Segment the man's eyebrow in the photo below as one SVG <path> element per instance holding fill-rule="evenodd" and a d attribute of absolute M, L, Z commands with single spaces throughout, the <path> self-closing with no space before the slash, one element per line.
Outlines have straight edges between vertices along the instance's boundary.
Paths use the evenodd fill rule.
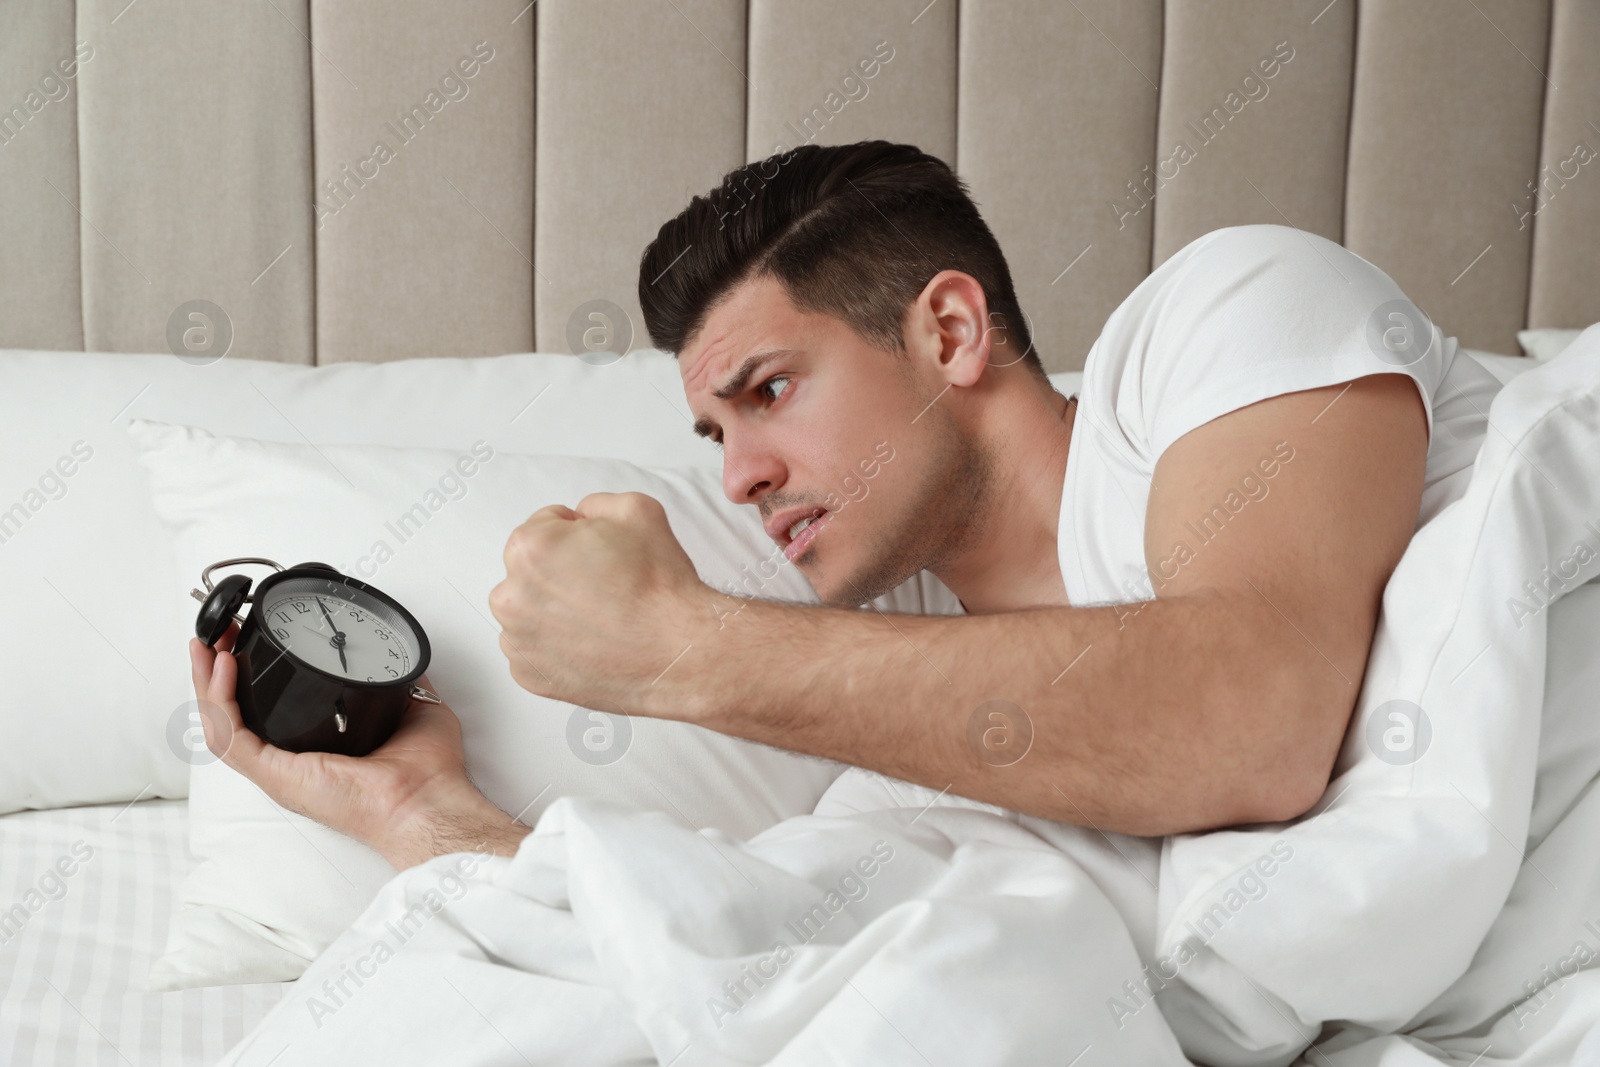
<path fill-rule="evenodd" d="M 790 354 L 790 349 L 773 349 L 755 353 L 745 359 L 731 379 L 713 393 L 718 399 L 730 400 L 744 390 L 756 370 L 765 363 L 778 357 Z"/>

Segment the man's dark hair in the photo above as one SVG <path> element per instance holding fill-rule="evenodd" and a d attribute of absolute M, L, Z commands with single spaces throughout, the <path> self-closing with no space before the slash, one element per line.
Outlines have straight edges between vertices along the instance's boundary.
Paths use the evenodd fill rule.
<path fill-rule="evenodd" d="M 654 346 L 677 354 L 703 325 L 712 308 L 738 284 L 765 273 L 780 282 L 797 308 L 838 316 L 871 344 L 902 354 L 904 313 L 934 275 L 948 268 L 971 274 L 984 288 L 993 327 L 1004 327 L 1007 344 L 1039 373 L 1043 373 L 1001 249 L 962 182 L 944 162 L 910 145 L 870 141 L 840 146 L 807 145 L 731 170 L 709 194 L 695 197 L 684 211 L 664 224 L 641 258 L 638 293 L 646 325 Z"/>

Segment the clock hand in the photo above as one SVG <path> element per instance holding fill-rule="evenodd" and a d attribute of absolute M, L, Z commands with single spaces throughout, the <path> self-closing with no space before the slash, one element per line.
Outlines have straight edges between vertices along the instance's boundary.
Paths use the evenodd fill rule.
<path fill-rule="evenodd" d="M 319 597 L 314 597 L 315 601 L 329 624 L 334 629 L 333 644 L 338 650 L 343 670 L 348 674 L 348 665 L 344 649 L 344 635 L 333 621 L 331 616 Z"/>
<path fill-rule="evenodd" d="M 336 631 L 334 636 L 329 642 L 338 650 L 342 667 L 348 674 L 348 666 L 344 649 L 344 634 Z M 301 624 L 304 629 L 321 637 L 325 634 L 319 629 L 314 630 Z"/>

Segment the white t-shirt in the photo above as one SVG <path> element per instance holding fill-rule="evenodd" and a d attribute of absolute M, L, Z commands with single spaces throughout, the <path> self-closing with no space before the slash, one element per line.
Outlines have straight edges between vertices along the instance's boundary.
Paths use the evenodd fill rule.
<path fill-rule="evenodd" d="M 1184 434 L 1223 415 L 1273 396 L 1343 383 L 1371 374 L 1401 372 L 1415 379 L 1430 419 L 1430 444 L 1419 525 L 1464 488 L 1498 380 L 1424 318 L 1390 277 L 1349 250 L 1318 236 L 1283 226 L 1251 225 L 1216 230 L 1195 240 L 1156 269 L 1113 312 L 1087 358 L 1068 455 L 1058 532 L 1058 558 L 1069 602 L 1074 606 L 1153 599 L 1158 589 L 1145 559 L 1145 514 L 1155 465 L 1164 451 Z M 1289 446 L 1240 479 L 1238 491 L 1227 494 L 1203 525 L 1190 524 L 1191 550 L 1218 533 L 1228 520 L 1265 496 L 1294 446 Z"/>

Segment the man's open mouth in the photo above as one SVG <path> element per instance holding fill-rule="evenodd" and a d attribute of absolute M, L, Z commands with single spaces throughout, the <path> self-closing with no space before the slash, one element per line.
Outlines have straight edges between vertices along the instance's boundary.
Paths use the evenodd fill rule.
<path fill-rule="evenodd" d="M 825 509 L 818 508 L 810 515 L 802 517 L 790 525 L 786 532 L 788 542 L 783 549 L 785 557 L 792 562 L 805 552 L 817 536 L 821 527 L 825 525 L 831 514 Z"/>

